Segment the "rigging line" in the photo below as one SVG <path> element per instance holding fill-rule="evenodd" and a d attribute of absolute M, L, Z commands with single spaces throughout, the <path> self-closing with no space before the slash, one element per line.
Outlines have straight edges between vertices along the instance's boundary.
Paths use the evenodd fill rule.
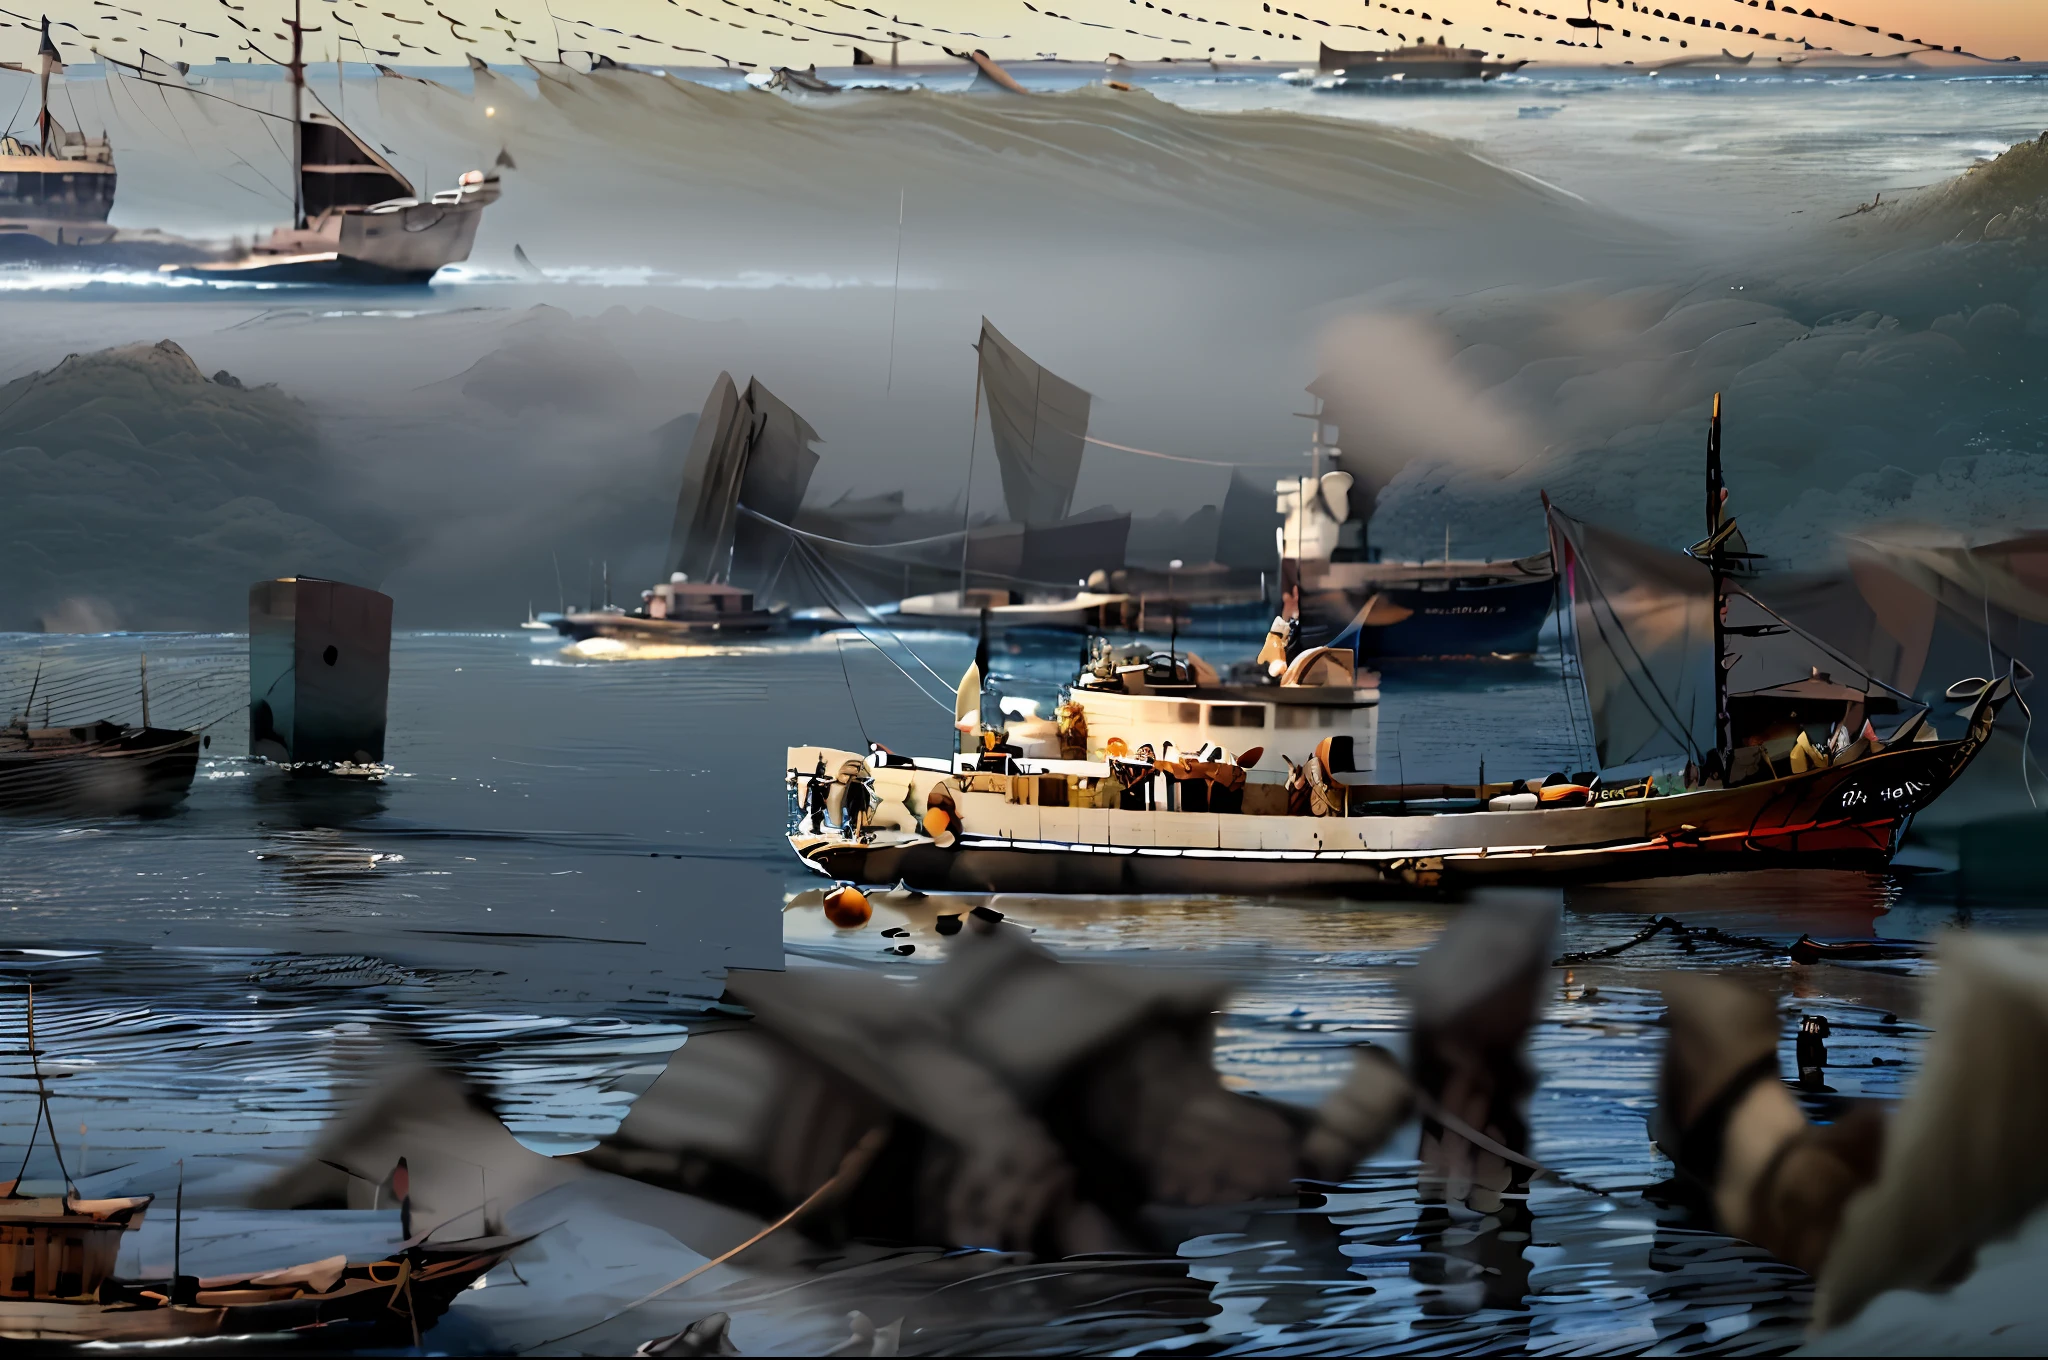
<path fill-rule="evenodd" d="M 723 1253 L 706 1261 L 674 1280 L 586 1326 L 527 1348 L 529 1352 L 542 1346 L 549 1346 L 590 1331 L 642 1306 L 737 1256 L 779 1229 L 798 1219 L 833 1192 L 858 1179 L 866 1172 L 887 1143 L 891 1125 L 884 1123 L 868 1131 L 844 1156 L 834 1174 L 796 1206 L 749 1238 Z"/>
<path fill-rule="evenodd" d="M 865 727 L 857 702 L 848 671 L 842 633 L 836 647 L 842 670 L 842 678 L 848 694 L 850 707 L 855 717 L 857 726 L 861 733 L 864 747 L 872 752 L 874 745 Z"/>
<path fill-rule="evenodd" d="M 1730 587 L 1734 593 L 1739 594 L 1790 630 L 1822 650 L 1835 661 L 1908 703 L 1931 709 L 1912 695 L 1866 672 L 1862 664 L 1838 651 L 1830 644 L 1787 619 L 1766 603 L 1738 585 Z"/>
<path fill-rule="evenodd" d="M 872 552 L 888 549 L 916 547 L 950 542 L 961 537 L 965 531 L 956 531 L 915 539 L 873 544 L 868 544 L 832 538 L 800 529 L 770 517 L 743 504 L 735 507 L 741 514 L 778 528 L 796 538 L 814 543 L 855 550 Z"/>
<path fill-rule="evenodd" d="M 1651 691 L 1655 693 L 1678 730 L 1673 730 L 1657 712 L 1656 708 L 1643 693 L 1634 676 L 1627 667 L 1623 667 L 1623 676 L 1638 699 L 1657 721 L 1666 734 L 1676 736 L 1685 744 L 1691 757 L 1702 760 L 1703 754 L 1691 737 L 1674 701 L 1664 694 L 1654 680 L 1650 680 Z M 1650 669 L 1617 617 L 1615 621 L 1616 630 L 1620 631 L 1622 643 L 1647 678 Z M 1588 609 L 1600 638 L 1618 655 L 1623 651 L 1608 634 L 1607 628 L 1602 622 L 1599 609 L 1589 602 Z M 1573 560 L 1595 591 L 1604 597 L 1605 592 L 1599 591 L 1597 579 L 1587 568 L 1583 554 L 1572 552 Z M 1612 604 L 1608 605 L 1608 612 L 1612 614 Z"/>
<path fill-rule="evenodd" d="M 946 683 L 942 676 L 881 619 L 879 615 L 860 598 L 858 591 L 819 554 L 798 544 L 799 549 L 810 552 L 818 572 L 828 573 L 833 581 L 837 583 L 845 598 L 865 612 L 876 627 L 885 632 L 935 680 L 943 689 Z M 830 598 L 833 593 L 828 583 L 814 574 L 814 579 L 820 587 L 821 593 Z M 859 622 L 848 616 L 848 621 L 859 631 Z M 945 702 L 926 693 L 937 702 Z"/>
<path fill-rule="evenodd" d="M 949 542 L 962 536 L 959 531 L 919 539 L 880 544 L 866 544 L 837 539 L 802 530 L 742 505 L 736 505 L 738 513 L 777 528 L 798 539 L 855 552 L 878 553 L 886 549 L 922 546 L 926 544 Z M 1068 588 L 1065 581 L 1048 581 L 1012 575 L 985 569 L 977 569 L 978 575 L 1019 585 L 1059 589 Z M 908 559 L 889 559 L 908 565 L 938 569 L 938 564 L 912 558 Z"/>
<path fill-rule="evenodd" d="M 1628 655 L 1634 659 L 1678 730 L 1674 730 L 1664 722 L 1637 684 L 1634 676 L 1624 666 L 1623 673 L 1631 689 L 1668 735 L 1677 736 L 1686 746 L 1692 757 L 1703 761 L 1703 754 L 1693 740 L 1675 701 L 1665 694 L 1653 679 L 1649 679 L 1650 669 L 1619 618 L 1615 615 L 1614 622 Z M 1573 550 L 1572 558 L 1594 592 L 1602 599 L 1607 599 L 1607 593 L 1599 587 L 1596 574 L 1590 570 L 1582 553 Z M 1609 635 L 1595 602 L 1589 602 L 1588 609 L 1600 638 L 1619 656 L 1622 650 Z M 1562 518 L 1570 518 L 1553 509 L 1551 513 Z M 1613 616 L 1613 607 L 1610 601 L 1606 609 Z M 1719 658 L 1715 656 L 1713 664 L 1719 665 Z M 1571 546 L 1567 536 L 1567 548 Z"/>
<path fill-rule="evenodd" d="M 1238 462 L 1199 458 L 1150 450 L 1108 441 L 1084 433 L 1079 436 L 1084 442 L 1102 447 L 1132 454 L 1185 464 L 1232 469 L 1256 467 L 1278 467 L 1293 466 L 1292 460 L 1263 460 L 1248 462 Z"/>
<path fill-rule="evenodd" d="M 1623 675 L 1633 693 L 1658 722 L 1666 735 L 1676 736 L 1686 747 L 1690 758 L 1703 764 L 1703 753 L 1687 731 L 1674 701 L 1664 694 L 1654 680 L 1649 680 L 1651 690 L 1661 702 L 1677 730 L 1665 722 L 1637 682 L 1635 675 L 1625 666 Z M 1618 654 L 1622 651 L 1610 636 L 1596 609 L 1588 608 L 1597 631 L 1602 641 Z M 1623 642 L 1648 679 L 1648 665 L 1642 659 L 1617 617 L 1615 621 L 1616 629 L 1621 632 Z"/>
<path fill-rule="evenodd" d="M 31 83 L 25 82 L 21 99 L 18 101 L 16 109 L 11 113 L 5 129 L 5 135 L 12 135 L 14 125 L 21 109 L 25 102 L 28 91 L 31 87 Z"/>
<path fill-rule="evenodd" d="M 184 84 L 177 85 L 145 75 L 125 77 L 166 88 L 178 88 L 194 96 L 214 99 L 259 117 L 285 122 L 291 122 L 289 115 L 278 114 L 246 104 L 231 98 Z"/>
<path fill-rule="evenodd" d="M 852 625 L 854 630 L 906 678 L 921 694 L 940 708 L 950 712 L 952 707 L 924 688 L 918 680 L 860 627 L 857 622 Z M 830 592 L 821 580 L 814 575 L 814 581 L 821 586 L 821 592 L 829 596 Z M 814 570 L 809 559 L 800 559 L 807 570 Z M 900 646 L 902 640 L 897 639 Z"/>

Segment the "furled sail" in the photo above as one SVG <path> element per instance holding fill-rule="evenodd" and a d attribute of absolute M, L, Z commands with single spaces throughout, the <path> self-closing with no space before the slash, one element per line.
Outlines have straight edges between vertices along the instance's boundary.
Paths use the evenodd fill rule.
<path fill-rule="evenodd" d="M 750 379 L 743 401 L 752 416 L 749 449 L 738 495 L 739 504 L 782 525 L 793 524 L 820 456 L 810 447 L 819 439 L 815 429 L 756 379 Z M 792 547 L 789 535 L 775 525 L 742 516 L 735 526 L 729 581 L 750 589 L 763 590 L 772 585 Z"/>
<path fill-rule="evenodd" d="M 300 122 L 301 184 L 305 214 L 310 219 L 336 208 L 365 207 L 391 200 L 417 197 L 414 186 L 393 166 L 336 119 L 323 112 L 313 112 Z"/>
<path fill-rule="evenodd" d="M 668 551 L 669 570 L 701 582 L 732 582 L 756 590 L 771 584 L 789 549 L 789 536 L 775 526 L 740 514 L 741 506 L 784 526 L 793 522 L 818 461 L 815 429 L 754 378 L 742 393 L 728 373 L 720 373 L 697 421 L 684 463 L 683 480 Z"/>
<path fill-rule="evenodd" d="M 1599 763 L 1604 770 L 1651 761 L 1699 761 L 1717 745 L 1714 679 L 1714 593 L 1710 571 L 1693 560 L 1577 520 L 1551 506 L 1549 516 L 1554 551 L 1568 600 Z"/>
<path fill-rule="evenodd" d="M 1056 523 L 1068 515 L 1079 474 L 1089 417 L 1090 394 L 1042 368 L 1006 339 L 984 318 L 978 344 L 980 375 L 1000 467 L 1006 505 L 1012 520 L 1031 526 Z"/>

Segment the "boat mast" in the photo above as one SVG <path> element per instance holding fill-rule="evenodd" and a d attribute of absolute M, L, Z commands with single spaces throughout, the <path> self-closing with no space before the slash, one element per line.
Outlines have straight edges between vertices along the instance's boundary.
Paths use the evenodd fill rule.
<path fill-rule="evenodd" d="M 304 149 L 303 144 L 303 103 L 305 87 L 305 65 L 303 59 L 303 37 L 305 33 L 321 31 L 317 28 L 307 29 L 301 22 L 301 0 L 294 0 L 293 17 L 285 22 L 291 36 L 291 54 L 287 69 L 291 83 L 292 135 L 292 179 L 294 228 L 302 230 L 307 226 L 303 185 Z"/>
<path fill-rule="evenodd" d="M 37 122 L 40 154 L 47 156 L 50 152 L 51 120 L 49 110 L 49 82 L 53 72 L 62 70 L 61 56 L 50 35 L 49 21 L 46 15 L 41 20 L 41 40 L 39 48 L 40 67 L 39 88 L 40 108 Z"/>
<path fill-rule="evenodd" d="M 1721 458 L 1721 393 L 1714 395 L 1707 450 L 1706 499 L 1707 564 L 1710 573 L 1713 593 L 1713 664 L 1716 744 L 1724 770 L 1733 748 L 1732 729 L 1729 710 L 1726 650 L 1727 589 L 1722 545 L 1716 541 L 1721 532 L 1727 497 Z"/>

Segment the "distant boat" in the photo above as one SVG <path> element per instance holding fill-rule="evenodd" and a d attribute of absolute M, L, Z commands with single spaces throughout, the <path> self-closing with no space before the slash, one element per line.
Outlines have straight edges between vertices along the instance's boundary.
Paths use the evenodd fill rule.
<path fill-rule="evenodd" d="M 756 606 L 755 588 L 772 590 L 791 554 L 793 540 L 784 527 L 794 518 L 818 461 L 816 430 L 755 378 L 741 391 L 728 373 L 720 373 L 693 429 L 667 555 L 669 578 L 641 592 L 642 607 L 631 611 L 608 608 L 564 615 L 553 626 L 577 641 L 604 638 L 640 643 L 681 641 L 713 635 L 768 633 L 785 627 L 785 615 Z"/>
<path fill-rule="evenodd" d="M 1485 50 L 1448 46 L 1440 40 L 1435 44 L 1418 43 L 1392 50 L 1372 51 L 1343 50 L 1320 44 L 1318 67 L 1291 72 L 1285 78 L 1296 84 L 1310 84 L 1321 89 L 1338 89 L 1349 85 L 1396 81 L 1489 81 L 1514 72 L 1527 64 L 1526 60 L 1489 60 Z"/>
<path fill-rule="evenodd" d="M 1927 709 L 1872 676 L 1848 672 L 1830 650 L 1776 616 L 1743 587 L 1755 561 L 1726 505 L 1717 396 L 1708 442 L 1706 537 L 1680 555 L 1577 520 L 1545 503 L 1556 555 L 1568 565 L 1567 645 L 1578 662 L 1573 727 L 1582 701 L 1595 768 L 1508 780 L 1451 785 L 1374 782 L 1377 690 L 1345 644 L 1300 649 L 1285 611 L 1258 658 L 1277 686 L 1228 684 L 1196 665 L 1091 665 L 1065 694 L 1057 720 L 995 726 L 976 707 L 981 684 L 973 666 L 955 698 L 956 728 L 981 742 L 941 758 L 797 746 L 786 753 L 791 849 L 826 878 L 936 890 L 1105 894 L 1309 890 L 1395 893 L 1489 882 L 1585 882 L 1769 868 L 1883 869 L 1897 852 L 1908 822 L 1952 785 L 1983 749 L 2024 671 L 1957 682 L 1946 697 L 1969 704 L 1961 737 L 1939 738 Z M 865 811 L 851 819 L 833 783 L 863 785 Z M 1873 722 L 1917 707 L 1880 736 Z"/>
<path fill-rule="evenodd" d="M 829 607 L 799 611 L 791 617 L 794 625 L 819 629 L 854 628 L 877 622 L 901 629 L 976 633 L 985 621 L 994 632 L 1029 629 L 1077 633 L 1094 633 L 1123 629 L 1129 595 L 1082 590 L 1063 597 L 1028 598 L 1023 592 L 973 587 L 964 593 L 951 591 L 909 597 L 866 613 L 847 614 Z"/>
<path fill-rule="evenodd" d="M 65 128 L 51 113 L 49 102 L 50 76 L 64 70 L 44 17 L 39 50 L 39 103 L 34 140 L 25 141 L 9 132 L 0 138 L 0 252 L 10 257 L 31 256 L 57 248 L 105 243 L 117 233 L 107 222 L 114 201 L 117 179 L 110 140 Z M 28 69 L 8 62 L 10 69 Z"/>
<path fill-rule="evenodd" d="M 1550 552 L 1499 560 L 1453 560 L 1447 525 L 1443 558 L 1429 561 L 1378 561 L 1367 537 L 1380 485 L 1391 473 L 1382 459 L 1356 457 L 1345 445 L 1372 446 L 1373 419 L 1325 375 L 1308 388 L 1319 399 L 1309 477 L 1281 480 L 1275 488 L 1283 525 L 1280 536 L 1282 591 L 1298 591 L 1304 644 L 1327 641 L 1354 623 L 1362 624 L 1357 645 L 1360 656 L 1383 660 L 1479 660 L 1530 655 L 1556 603 L 1556 571 Z M 1334 444 L 1325 438 L 1326 428 L 1338 436 Z"/>
<path fill-rule="evenodd" d="M 555 632 L 553 620 L 563 616 L 559 614 L 544 617 L 536 615 L 530 601 L 527 616 L 519 626 L 524 631 Z"/>
<path fill-rule="evenodd" d="M 293 19 L 284 22 L 291 35 L 291 59 L 287 66 L 291 87 L 293 221 L 232 258 L 169 266 L 175 273 L 220 282 L 426 284 L 442 267 L 468 259 L 484 209 L 500 195 L 496 171 L 470 170 L 460 176 L 455 187 L 421 198 L 413 183 L 329 110 L 307 110 L 303 34 L 295 1 Z"/>
<path fill-rule="evenodd" d="M 132 726 L 103 721 L 81 726 L 31 728 L 24 717 L 0 731 L 0 810 L 81 809 L 117 813 L 151 810 L 184 797 L 194 777 L 203 736 L 197 731 Z"/>

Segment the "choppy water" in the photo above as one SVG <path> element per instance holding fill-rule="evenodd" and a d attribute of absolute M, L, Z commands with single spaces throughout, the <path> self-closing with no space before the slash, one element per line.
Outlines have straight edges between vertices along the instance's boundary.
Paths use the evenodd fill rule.
<path fill-rule="evenodd" d="M 798 640 L 664 661 L 580 663 L 525 635 L 409 635 L 394 648 L 389 780 L 372 788 L 295 781 L 242 762 L 232 701 L 185 805 L 151 821 L 14 819 L 0 824 L 0 978 L 37 982 L 37 1021 L 68 1153 L 91 1189 L 171 1189 L 182 1157 L 196 1236 L 251 1241 L 228 1207 L 311 1135 L 331 1107 L 326 1061 L 334 1044 L 376 1025 L 436 1041 L 495 1096 L 515 1133 L 547 1152 L 577 1149 L 611 1128 L 736 966 L 772 966 L 789 952 L 911 976 L 944 952 L 930 915 L 883 906 L 867 931 L 832 931 L 778 837 L 786 804 L 778 758 L 786 735 L 934 749 L 947 719 L 868 648 Z M 1646 1192 L 1669 1174 L 1644 1135 L 1657 1053 L 1655 970 L 1695 966 L 1769 976 L 1834 1023 L 1832 1083 L 1846 1096 L 1896 1096 L 1920 1048 L 1910 975 L 1920 968 L 1793 967 L 1772 948 L 1658 937 L 1614 958 L 1562 973 L 1532 1048 L 1544 1078 L 1533 1116 L 1537 1156 L 1608 1196 L 1539 1183 L 1525 1219 L 1483 1222 L 1418 1210 L 1405 1136 L 1330 1201 L 1191 1236 L 1176 1265 L 1064 1267 L 1027 1288 L 1013 1269 L 971 1286 L 1008 1302 L 980 1311 L 937 1283 L 906 1301 L 906 1350 L 1022 1353 L 1150 1347 L 1225 1352 L 1761 1352 L 1792 1344 L 1807 1304 L 1804 1280 L 1751 1248 L 1700 1231 Z M 1219 1062 L 1234 1083 L 1284 1098 L 1313 1099 L 1338 1078 L 1355 1041 L 1402 1042 L 1395 982 L 1441 928 L 1445 906 L 1229 899 L 1122 902 L 1002 899 L 998 906 L 1058 950 L 1231 971 L 1245 980 L 1220 1025 Z M 1658 911 L 1750 938 L 1932 938 L 1948 922 L 2025 922 L 2024 910 L 1979 902 L 1960 912 L 1933 877 L 1799 875 L 1579 892 L 1570 901 L 1562 947 L 1579 951 L 1625 941 Z M 1389 676 L 1381 758 L 1399 746 L 1409 779 L 1459 777 L 1477 764 L 1571 764 L 1555 671 L 1543 664 Z M 155 677 L 238 663 L 239 638 L 11 639 L 55 676 L 89 663 L 111 674 L 146 644 Z M 1045 690 L 1073 660 L 1065 642 L 996 657 L 1010 693 Z M 531 1343 L 480 1323 L 462 1301 L 436 1343 L 462 1351 Z M 22 1064 L 9 1059 L 0 1124 L 17 1138 L 32 1113 Z M 565 1293 L 549 1311 L 566 1331 L 624 1300 Z M 943 675 L 965 664 L 967 640 L 921 637 L 913 645 Z M 886 955 L 878 931 L 902 917 L 919 952 Z M 10 984 L 0 1005 L 0 1033 L 20 1033 L 23 991 Z"/>

